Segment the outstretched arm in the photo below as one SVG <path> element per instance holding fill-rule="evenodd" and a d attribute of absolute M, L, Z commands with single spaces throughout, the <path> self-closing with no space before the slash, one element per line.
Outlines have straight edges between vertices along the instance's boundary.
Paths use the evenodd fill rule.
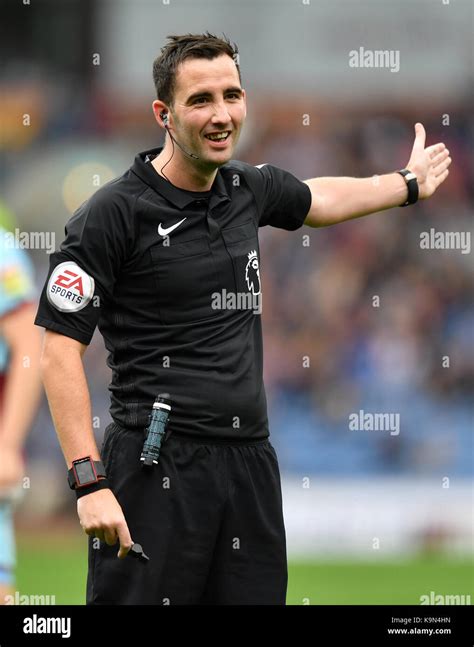
<path fill-rule="evenodd" d="M 347 177 L 326 177 L 309 179 L 305 182 L 311 189 L 312 203 L 305 221 L 306 225 L 313 227 L 327 226 L 401 205 L 407 200 L 407 187 L 404 179 L 399 173 L 390 173 L 385 175 L 359 179 Z M 415 126 L 415 140 L 409 161 L 405 167 L 417 176 L 419 191 L 419 199 L 425 199 L 431 196 L 448 176 L 451 159 L 444 143 L 438 143 L 425 148 L 426 133 L 422 124 L 418 122 Z"/>

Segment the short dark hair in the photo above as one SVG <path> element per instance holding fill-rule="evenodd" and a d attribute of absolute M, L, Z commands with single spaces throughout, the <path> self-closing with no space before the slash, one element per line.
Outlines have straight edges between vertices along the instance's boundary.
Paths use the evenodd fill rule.
<path fill-rule="evenodd" d="M 153 78 L 156 90 L 157 98 L 172 107 L 174 97 L 176 74 L 178 67 L 184 60 L 191 58 L 202 58 L 210 60 L 222 55 L 227 55 L 234 59 L 241 83 L 241 78 L 238 55 L 238 48 L 235 43 L 231 43 L 225 35 L 221 38 L 207 32 L 202 34 L 170 35 L 166 37 L 171 41 L 161 48 L 161 53 L 155 60 L 153 64 Z"/>

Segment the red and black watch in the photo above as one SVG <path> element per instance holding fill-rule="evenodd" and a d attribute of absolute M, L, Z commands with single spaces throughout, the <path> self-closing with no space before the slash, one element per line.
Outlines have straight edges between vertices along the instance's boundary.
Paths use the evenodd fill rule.
<path fill-rule="evenodd" d="M 68 481 L 70 488 L 75 490 L 98 483 L 101 479 L 107 477 L 103 463 L 100 461 L 93 461 L 91 457 L 89 456 L 72 461 L 72 467 L 68 472 Z"/>

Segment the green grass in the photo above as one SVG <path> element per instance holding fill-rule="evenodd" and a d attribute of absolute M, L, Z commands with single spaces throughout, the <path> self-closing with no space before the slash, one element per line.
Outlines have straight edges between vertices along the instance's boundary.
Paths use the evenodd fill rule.
<path fill-rule="evenodd" d="M 473 563 L 467 560 L 452 561 L 439 557 L 427 557 L 394 562 L 364 562 L 348 561 L 326 562 L 290 562 L 287 604 L 346 604 L 350 605 L 405 604 L 420 604 L 420 596 L 433 591 L 437 594 L 470 595 L 474 603 Z M 56 604 L 84 604 L 87 566 L 87 538 L 79 533 L 52 539 L 20 535 L 18 549 L 17 588 L 21 594 L 56 595 Z"/>
<path fill-rule="evenodd" d="M 55 604 L 84 604 L 86 585 L 87 563 L 87 539 L 86 535 L 72 536 L 68 535 L 62 542 L 59 537 L 49 541 L 44 536 L 35 540 L 20 536 L 17 549 L 18 554 L 17 581 L 16 587 L 20 594 L 39 595 L 55 595 Z"/>
<path fill-rule="evenodd" d="M 420 604 L 420 596 L 427 595 L 433 590 L 435 594 L 470 595 L 474 603 L 473 564 L 467 560 L 461 561 L 452 561 L 440 558 L 429 557 L 392 562 L 359 562 L 351 561 L 300 563 L 290 563 L 287 604 L 304 604 L 391 605 Z M 304 597 L 310 602 L 303 602 Z"/>

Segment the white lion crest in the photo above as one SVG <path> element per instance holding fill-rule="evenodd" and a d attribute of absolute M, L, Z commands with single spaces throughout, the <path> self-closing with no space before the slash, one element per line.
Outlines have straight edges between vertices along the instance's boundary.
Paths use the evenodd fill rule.
<path fill-rule="evenodd" d="M 259 268 L 259 263 L 257 253 L 255 249 L 248 254 L 248 262 L 246 266 L 245 272 L 245 276 L 248 288 L 254 296 L 260 294 L 261 290 Z"/>

